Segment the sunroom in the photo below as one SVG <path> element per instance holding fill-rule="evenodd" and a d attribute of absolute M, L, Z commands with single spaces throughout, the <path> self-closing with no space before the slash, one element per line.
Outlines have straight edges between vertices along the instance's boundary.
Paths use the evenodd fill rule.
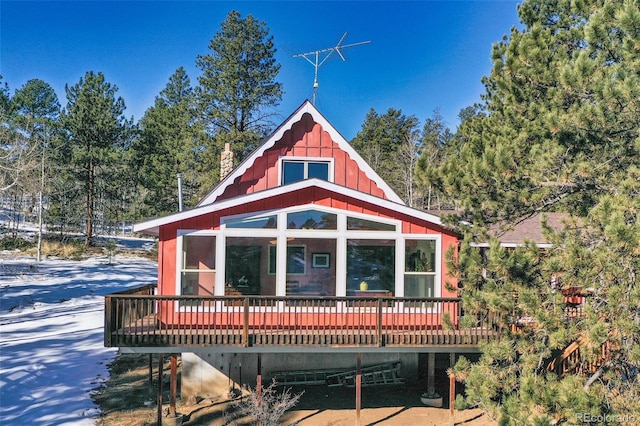
<path fill-rule="evenodd" d="M 187 296 L 239 296 L 406 297 L 441 297 L 442 247 L 440 234 L 403 234 L 400 220 L 362 214 L 315 205 L 304 205 L 272 211 L 221 217 L 219 230 L 177 229 L 176 294 Z"/>

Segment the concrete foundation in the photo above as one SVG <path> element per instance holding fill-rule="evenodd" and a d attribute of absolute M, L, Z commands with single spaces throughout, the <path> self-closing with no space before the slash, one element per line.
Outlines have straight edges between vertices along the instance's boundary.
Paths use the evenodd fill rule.
<path fill-rule="evenodd" d="M 210 353 L 203 351 L 195 353 L 182 353 L 182 376 L 181 391 L 183 399 L 193 396 L 208 398 L 214 398 L 226 395 L 232 387 L 240 388 L 240 384 L 254 388 L 256 387 L 258 354 L 228 353 Z M 319 353 L 264 353 L 262 357 L 262 366 L 263 386 L 268 386 L 271 382 L 271 377 L 274 372 L 284 371 L 355 368 L 356 364 L 356 353 L 339 353 L 335 354 Z M 418 353 L 362 353 L 362 367 L 366 366 L 399 361 L 401 365 L 399 376 L 405 378 L 406 383 L 416 383 L 418 376 Z"/>

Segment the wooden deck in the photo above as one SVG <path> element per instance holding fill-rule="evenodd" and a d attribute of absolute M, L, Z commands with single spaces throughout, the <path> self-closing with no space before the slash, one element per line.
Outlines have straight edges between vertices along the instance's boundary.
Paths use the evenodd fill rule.
<path fill-rule="evenodd" d="M 272 351 L 301 351 L 366 350 L 423 351 L 436 348 L 464 348 L 473 351 L 479 343 L 497 337 L 497 331 L 490 317 L 464 319 L 459 298 L 429 298 L 279 297 L 237 296 L 230 297 L 164 296 L 153 295 L 153 286 L 149 286 L 126 292 L 105 296 L 105 347 L 166 348 L 167 352 L 200 348 L 215 348 L 219 350 Z"/>

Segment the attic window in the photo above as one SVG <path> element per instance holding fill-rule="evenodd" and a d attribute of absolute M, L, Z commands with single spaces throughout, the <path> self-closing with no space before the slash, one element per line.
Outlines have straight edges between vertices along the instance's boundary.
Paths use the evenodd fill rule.
<path fill-rule="evenodd" d="M 282 163 L 282 184 L 288 184 L 308 179 L 316 178 L 319 179 L 329 181 L 329 162 L 306 160 L 284 160 Z"/>

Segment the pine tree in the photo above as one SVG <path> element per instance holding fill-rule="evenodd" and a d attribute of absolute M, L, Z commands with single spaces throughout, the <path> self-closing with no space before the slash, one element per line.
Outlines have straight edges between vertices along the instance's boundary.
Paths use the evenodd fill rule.
<path fill-rule="evenodd" d="M 184 68 L 180 67 L 174 72 L 166 86 L 156 98 L 154 105 L 146 111 L 139 124 L 140 130 L 139 136 L 132 145 L 133 163 L 139 171 L 138 178 L 144 189 L 143 206 L 138 213 L 144 217 L 166 214 L 178 211 L 177 173 L 181 173 L 183 181 L 184 201 L 185 206 L 193 206 L 199 193 L 197 168 L 200 151 L 207 139 L 202 123 L 197 118 L 194 92 Z"/>
<path fill-rule="evenodd" d="M 416 174 L 420 182 L 425 186 L 425 208 L 428 210 L 441 210 L 452 209 L 454 206 L 451 200 L 443 196 L 444 194 L 436 190 L 436 186 L 431 182 L 437 175 L 436 170 L 446 159 L 454 141 L 454 136 L 444 122 L 443 118 L 437 108 L 431 117 L 427 118 L 423 126 L 420 147 L 420 156 L 417 162 L 416 168 Z"/>
<path fill-rule="evenodd" d="M 32 194 L 39 191 L 41 178 L 41 168 L 43 156 L 47 157 L 45 150 L 49 149 L 49 142 L 55 132 L 60 111 L 60 104 L 53 88 L 43 80 L 32 79 L 16 91 L 12 100 L 14 112 L 13 122 L 17 127 L 33 152 L 34 162 L 34 167 L 21 183 L 22 188 Z"/>
<path fill-rule="evenodd" d="M 115 166 L 122 165 L 122 154 L 128 147 L 132 123 L 123 116 L 125 108 L 124 100 L 120 97 L 116 97 L 117 87 L 107 82 L 102 72 L 89 71 L 73 87 L 65 86 L 68 102 L 61 118 L 64 134 L 58 160 L 68 162 L 74 175 L 69 177 L 69 189 L 79 189 L 84 198 L 85 246 L 93 245 L 94 225 L 96 218 L 96 204 L 99 197 L 118 198 L 114 193 L 119 185 L 118 172 L 121 168 Z"/>
<path fill-rule="evenodd" d="M 416 199 L 413 195 L 413 191 L 416 181 L 414 174 L 420 147 L 420 134 L 418 128 L 418 119 L 414 116 L 406 116 L 399 110 L 389 108 L 386 113 L 381 115 L 372 109 L 367 114 L 360 130 L 351 142 L 351 144 L 367 162 L 392 188 L 408 205 L 414 205 Z"/>
<path fill-rule="evenodd" d="M 638 128 L 640 109 L 637 100 L 640 93 L 638 32 L 639 20 L 637 2 L 574 2 L 550 0 L 524 2 L 518 10 L 525 29 L 513 28 L 509 37 L 493 47 L 494 65 L 490 76 L 486 78 L 485 113 L 474 117 L 460 132 L 465 142 L 458 155 L 442 166 L 443 189 L 458 196 L 474 222 L 496 222 L 516 216 L 526 216 L 536 212 L 562 209 L 584 214 L 600 194 L 607 192 L 611 181 L 620 180 L 622 172 L 639 159 Z"/>
<path fill-rule="evenodd" d="M 449 258 L 460 280 L 467 318 L 489 313 L 496 319 L 501 338 L 482 346 L 482 358 L 475 365 L 461 360 L 454 372 L 467 386 L 467 400 L 494 414 L 502 424 L 524 424 L 581 423 L 583 416 L 607 416 L 615 423 L 632 423 L 640 418 L 639 392 L 640 350 L 640 292 L 637 275 L 640 265 L 640 183 L 640 72 L 640 7 L 637 2 L 530 0 L 518 7 L 524 30 L 512 29 L 510 36 L 494 47 L 494 66 L 490 77 L 485 79 L 487 91 L 482 109 L 462 123 L 457 151 L 440 169 L 442 189 L 459 199 L 475 226 L 462 244 L 457 258 Z M 553 210 L 567 210 L 575 215 L 561 232 L 546 231 L 554 246 L 546 252 L 532 244 L 509 250 L 493 241 L 484 260 L 470 242 L 483 238 L 482 224 L 504 222 L 510 225 L 535 212 Z M 552 361 L 573 343 L 579 344 L 582 367 L 564 373 L 551 370 Z M 587 294 L 583 315 L 571 315 L 563 293 L 569 290 Z M 597 370 L 586 368 L 594 362 Z"/>
<path fill-rule="evenodd" d="M 33 154 L 34 159 L 32 168 L 20 184 L 23 191 L 23 198 L 27 198 L 28 210 L 31 214 L 31 218 L 37 217 L 38 228 L 37 251 L 37 260 L 41 261 L 41 254 L 43 235 L 45 195 L 51 192 L 52 186 L 47 184 L 53 180 L 49 177 L 53 174 L 50 167 L 51 141 L 56 132 L 60 110 L 60 106 L 56 93 L 50 85 L 42 80 L 32 78 L 21 89 L 17 90 L 13 99 L 14 107 L 16 112 L 15 121 L 23 136 L 28 138 Z"/>
<path fill-rule="evenodd" d="M 208 146 L 205 155 L 206 169 L 210 173 L 219 169 L 218 163 L 221 149 L 226 142 L 230 143 L 236 160 L 240 161 L 250 153 L 273 126 L 271 118 L 275 116 L 275 108 L 279 103 L 283 93 L 282 84 L 275 81 L 281 67 L 275 60 L 276 49 L 265 23 L 257 20 L 251 14 L 243 19 L 238 11 L 231 11 L 221 25 L 221 29 L 211 38 L 209 46 L 209 54 L 198 56 L 196 63 L 202 74 L 198 79 L 199 85 L 196 89 L 201 118 L 209 125 L 209 133 L 215 138 L 212 144 Z"/>

